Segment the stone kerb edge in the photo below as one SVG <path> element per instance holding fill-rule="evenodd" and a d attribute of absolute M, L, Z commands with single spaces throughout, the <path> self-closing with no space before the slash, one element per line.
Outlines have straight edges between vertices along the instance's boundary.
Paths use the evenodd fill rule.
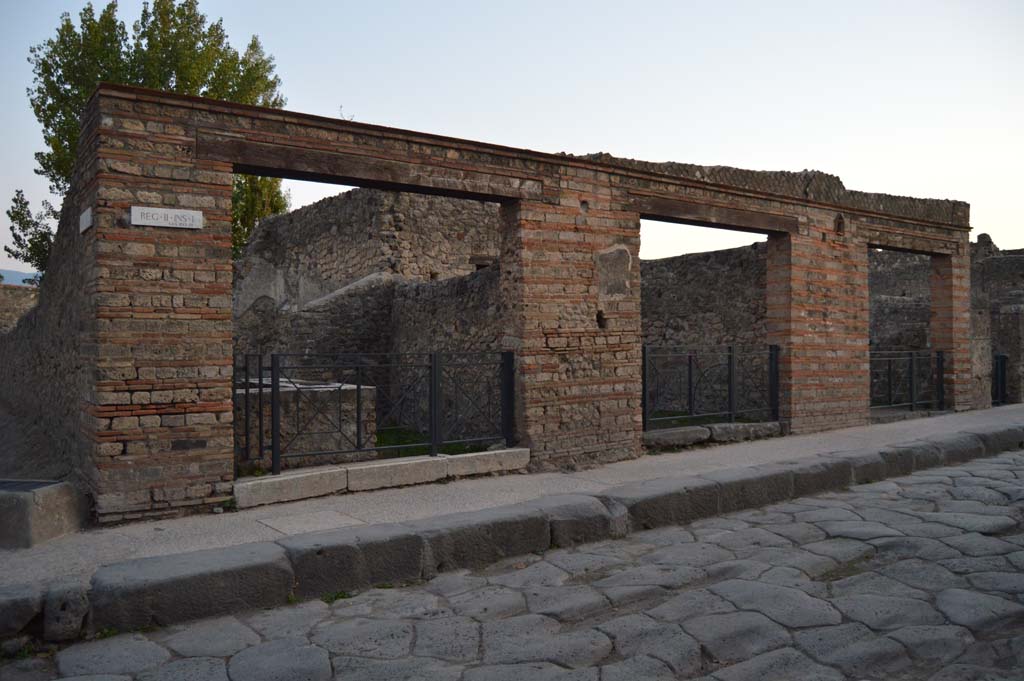
<path fill-rule="evenodd" d="M 983 428 L 870 450 L 826 453 L 787 462 L 623 485 L 597 494 L 556 495 L 512 505 L 397 524 L 376 525 L 291 536 L 277 541 L 122 562 L 96 570 L 88 593 L 89 611 L 78 631 L 91 634 L 102 627 L 136 628 L 177 623 L 238 610 L 285 605 L 296 598 L 315 598 L 334 591 L 388 584 L 392 586 L 431 578 L 440 571 L 479 567 L 506 557 L 611 538 L 664 525 L 685 523 L 723 513 L 845 487 L 1024 448 L 1024 425 Z M 56 602 L 38 587 L 0 587 L 0 636 L 6 638 L 22 634 L 40 636 L 44 603 Z M 189 593 L 180 605 L 175 595 Z M 245 591 L 252 595 L 240 598 L 234 591 Z"/>

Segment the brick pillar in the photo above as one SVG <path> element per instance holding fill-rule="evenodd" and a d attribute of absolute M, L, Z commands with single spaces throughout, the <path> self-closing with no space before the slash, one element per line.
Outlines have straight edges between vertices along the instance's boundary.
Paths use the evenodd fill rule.
<path fill-rule="evenodd" d="M 89 144 L 97 169 L 91 235 L 95 242 L 95 280 L 94 307 L 97 351 L 94 398 L 83 405 L 92 427 L 96 511 L 102 522 L 180 512 L 183 507 L 214 503 L 229 498 L 233 472 L 231 386 L 232 369 L 231 168 L 227 165 L 194 160 L 195 132 L 181 117 L 181 110 L 136 101 L 130 96 L 98 96 L 90 106 L 99 106 L 100 121 L 95 139 Z M 130 214 L 133 206 L 201 210 L 202 229 L 186 229 L 134 225 Z"/>
<path fill-rule="evenodd" d="M 932 350 L 945 352 L 945 392 L 946 408 L 960 411 L 971 408 L 971 384 L 972 378 L 971 355 L 971 289 L 970 278 L 971 272 L 966 233 L 961 255 L 935 255 L 931 257 L 931 312 L 930 335 Z"/>
<path fill-rule="evenodd" d="M 572 467 L 639 456 L 642 448 L 639 244 L 639 215 L 613 210 L 605 175 L 566 167 L 560 187 L 542 202 L 522 201 L 505 207 L 502 252 L 503 296 L 508 302 L 512 324 L 504 345 L 517 353 L 517 425 L 520 443 L 531 448 L 533 469 Z"/>
<path fill-rule="evenodd" d="M 781 419 L 791 432 L 808 432 L 865 424 L 869 417 L 869 312 L 867 247 L 850 234 L 837 234 L 833 227 L 833 216 L 815 211 L 808 225 L 801 225 L 799 233 L 770 235 L 767 249 L 767 326 L 769 342 L 780 345 Z"/>

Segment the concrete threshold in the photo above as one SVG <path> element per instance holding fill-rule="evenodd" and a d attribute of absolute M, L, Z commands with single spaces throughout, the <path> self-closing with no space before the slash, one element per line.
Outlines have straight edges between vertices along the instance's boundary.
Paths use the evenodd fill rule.
<path fill-rule="evenodd" d="M 687 523 L 721 514 L 905 475 L 918 470 L 955 465 L 979 458 L 1024 449 L 1024 418 L 863 450 L 820 453 L 799 459 L 631 483 L 590 494 L 560 494 L 506 506 L 395 523 L 359 526 L 290 536 L 277 540 L 125 561 L 97 568 L 88 584 L 23 585 L 0 589 L 0 640 L 24 634 L 46 637 L 46 631 L 58 631 L 63 641 L 105 630 L 130 631 L 259 608 L 274 607 L 339 591 L 354 592 L 381 585 L 395 585 L 430 579 L 442 571 L 477 569 L 506 558 L 608 539 L 662 526 Z M 67 603 L 77 604 L 69 614 Z"/>
<path fill-rule="evenodd" d="M 238 479 L 233 486 L 237 508 L 242 509 L 269 504 L 288 502 L 347 492 L 366 491 L 412 485 L 484 474 L 524 470 L 530 462 L 530 450 L 521 447 L 455 455 L 418 456 L 303 468 L 284 471 L 279 475 L 268 475 Z"/>

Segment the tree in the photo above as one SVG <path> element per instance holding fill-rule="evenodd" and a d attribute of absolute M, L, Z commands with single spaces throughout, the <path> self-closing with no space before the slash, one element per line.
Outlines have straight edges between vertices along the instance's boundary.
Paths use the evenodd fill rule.
<path fill-rule="evenodd" d="M 44 210 L 34 216 L 22 190 L 17 190 L 13 199 L 11 208 L 6 211 L 7 215 L 11 222 L 11 231 L 14 247 L 4 246 L 4 250 L 9 256 L 27 263 L 40 273 L 45 271 L 54 235 L 46 221 L 57 218 L 57 212 L 49 202 L 43 201 Z"/>
<path fill-rule="evenodd" d="M 242 53 L 231 46 L 221 20 L 211 23 L 198 9 L 198 0 L 155 0 L 144 3 L 140 18 L 132 27 L 131 35 L 117 15 L 117 0 L 111 0 L 98 15 L 90 2 L 81 10 L 77 28 L 68 13 L 63 13 L 55 36 L 29 50 L 34 77 L 28 95 L 33 111 L 42 127 L 46 150 L 35 155 L 38 166 L 36 173 L 48 178 L 51 192 L 62 197 L 69 189 L 80 128 L 79 115 L 99 82 L 107 81 L 276 108 L 285 106 L 273 57 L 266 54 L 257 36 L 253 36 Z M 260 210 L 285 210 L 288 204 L 279 179 L 235 177 L 234 188 L 236 196 L 248 196 L 252 210 L 232 211 L 242 221 L 233 225 L 234 242 L 246 238 L 258 220 L 269 213 Z M 20 189 L 12 200 L 12 210 L 20 216 L 32 214 Z M 17 226 L 24 232 L 33 222 L 24 220 Z"/>

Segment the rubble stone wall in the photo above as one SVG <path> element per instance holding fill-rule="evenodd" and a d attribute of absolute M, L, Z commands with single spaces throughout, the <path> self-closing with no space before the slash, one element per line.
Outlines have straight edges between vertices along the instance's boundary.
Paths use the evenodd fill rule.
<path fill-rule="evenodd" d="M 35 305 L 38 299 L 38 289 L 33 286 L 24 286 L 4 284 L 0 284 L 0 335 L 12 329 L 23 315 Z"/>

